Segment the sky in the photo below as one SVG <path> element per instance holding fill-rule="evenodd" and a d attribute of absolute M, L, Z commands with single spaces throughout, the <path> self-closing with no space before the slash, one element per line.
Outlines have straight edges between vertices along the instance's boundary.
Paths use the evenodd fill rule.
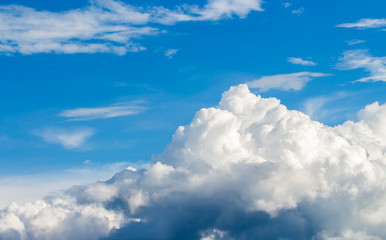
<path fill-rule="evenodd" d="M 385 14 L 386 2 L 379 0 L 365 2 L 357 0 L 327 1 L 210 0 L 196 1 L 79 0 L 57 1 L 1 0 L 0 7 L 0 191 L 0 239 L 76 239 L 124 239 L 130 234 L 134 239 L 149 238 L 146 234 L 164 234 L 160 239 L 180 239 L 188 234 L 193 239 L 248 239 L 255 237 L 292 239 L 300 234 L 305 239 L 382 239 L 386 236 L 377 212 L 386 211 L 383 203 L 365 204 L 364 196 L 382 199 L 386 194 L 381 182 L 385 176 L 386 128 L 386 49 L 384 45 L 386 22 Z M 46 226 L 47 218 L 28 218 L 37 209 L 56 217 L 57 225 Z M 345 224 L 341 223 L 331 226 L 330 219 L 343 219 L 348 216 L 357 219 Z M 333 214 L 332 202 L 344 202 L 339 213 Z M 257 227 L 235 226 L 235 222 L 253 222 Z M 204 216 L 190 214 L 194 209 L 209 212 Z M 170 210 L 174 205 L 181 206 L 180 212 Z M 187 222 L 194 222 L 192 229 L 182 225 Z M 75 219 L 75 213 L 83 213 L 84 218 Z M 91 219 L 96 223 L 92 226 L 85 224 Z M 164 214 L 166 219 L 164 225 L 159 223 Z M 272 231 L 264 230 L 263 225 L 271 227 Z M 226 203 L 236 206 L 227 210 Z M 99 229 L 92 233 L 83 229 Z M 310 149 L 315 154 L 305 154 Z M 302 180 L 311 184 L 301 185 Z M 283 223 L 289 228 L 280 228 Z"/>

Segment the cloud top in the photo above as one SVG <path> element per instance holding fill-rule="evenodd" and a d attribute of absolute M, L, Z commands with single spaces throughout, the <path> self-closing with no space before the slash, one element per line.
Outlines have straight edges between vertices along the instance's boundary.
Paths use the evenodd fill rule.
<path fill-rule="evenodd" d="M 386 124 L 386 105 L 375 103 L 368 106 L 358 113 L 359 122 L 349 121 L 335 127 L 326 126 L 311 119 L 301 112 L 289 110 L 274 98 L 262 98 L 251 93 L 246 85 L 239 85 L 224 93 L 221 101 L 216 108 L 206 108 L 198 111 L 189 125 L 179 127 L 175 133 L 172 141 L 161 155 L 157 155 L 150 169 L 134 171 L 128 169 L 117 174 L 109 181 L 74 187 L 60 194 L 25 205 L 12 204 L 0 213 L 0 239 L 81 239 L 85 236 L 89 239 L 148 239 L 156 236 L 160 239 L 368 239 L 382 239 L 386 238 L 384 214 L 386 207 L 386 192 L 384 186 L 386 175 Z"/>

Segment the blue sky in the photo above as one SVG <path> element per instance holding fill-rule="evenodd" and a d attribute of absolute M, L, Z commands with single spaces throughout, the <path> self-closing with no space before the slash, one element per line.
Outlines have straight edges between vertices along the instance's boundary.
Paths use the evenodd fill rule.
<path fill-rule="evenodd" d="M 106 177 L 118 168 L 149 163 L 154 155 L 160 154 L 171 140 L 174 132 L 179 126 L 188 124 L 199 109 L 217 105 L 223 92 L 235 85 L 248 83 L 252 91 L 264 97 L 276 97 L 290 109 L 304 111 L 314 119 L 331 126 L 350 120 L 357 120 L 356 113 L 365 106 L 376 101 L 385 103 L 386 79 L 386 49 L 384 45 L 386 21 L 384 17 L 385 1 L 378 0 L 365 3 L 357 0 L 327 1 L 252 1 L 244 8 L 228 6 L 222 13 L 205 1 L 185 1 L 186 6 L 197 4 L 197 8 L 178 9 L 181 1 L 94 1 L 2 0 L 0 7 L 0 110 L 0 179 L 63 175 L 76 169 L 100 171 L 114 165 L 114 169 L 99 177 Z M 91 19 L 96 22 L 81 25 Z M 119 4 L 114 10 L 111 3 Z"/>

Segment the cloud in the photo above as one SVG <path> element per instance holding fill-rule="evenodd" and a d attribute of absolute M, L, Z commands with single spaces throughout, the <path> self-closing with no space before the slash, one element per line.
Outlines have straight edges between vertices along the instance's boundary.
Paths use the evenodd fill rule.
<path fill-rule="evenodd" d="M 331 76 L 331 74 L 322 73 L 314 72 L 297 72 L 299 73 L 283 74 L 269 76 L 265 76 L 259 79 L 251 81 L 247 83 L 250 88 L 256 88 L 262 91 L 266 91 L 270 89 L 277 89 L 285 91 L 294 90 L 300 90 L 310 81 L 314 78 L 319 77 Z"/>
<path fill-rule="evenodd" d="M 283 2 L 282 5 L 284 8 L 289 8 L 292 4 L 289 2 Z"/>
<path fill-rule="evenodd" d="M 173 55 L 177 54 L 178 50 L 179 49 L 169 49 L 165 51 L 165 56 L 167 56 L 170 60 L 173 56 Z"/>
<path fill-rule="evenodd" d="M 311 117 L 314 120 L 323 121 L 324 123 L 333 122 L 337 120 L 335 119 L 342 116 L 342 112 L 346 111 L 350 108 L 345 104 L 339 103 L 338 101 L 346 98 L 352 94 L 345 92 L 339 92 L 337 93 L 331 93 L 327 96 L 323 96 L 313 97 L 306 100 L 303 105 L 303 109 L 304 113 Z"/>
<path fill-rule="evenodd" d="M 0 178 L 0 191 L 2 194 L 0 201 L 0 208 L 4 208 L 12 202 L 25 203 L 41 198 L 47 195 L 70 187 L 76 184 L 85 184 L 110 178 L 113 174 L 124 169 L 128 166 L 134 166 L 140 169 L 146 168 L 146 165 L 142 165 L 136 166 L 135 164 L 128 162 L 120 162 L 101 164 L 94 163 L 90 160 L 86 160 L 83 165 L 68 169 L 64 169 L 48 172 L 39 172 L 38 174 L 5 176 L 4 173 Z"/>
<path fill-rule="evenodd" d="M 363 29 L 372 28 L 378 28 L 385 27 L 386 25 L 386 19 L 378 19 L 364 18 L 354 23 L 345 23 L 337 25 L 336 27 L 351 28 Z"/>
<path fill-rule="evenodd" d="M 215 21 L 225 18 L 230 18 L 234 16 L 245 17 L 252 11 L 262 11 L 261 0 L 211 0 L 203 6 L 185 4 L 181 6 L 177 6 L 172 10 L 163 7 L 151 6 L 146 8 L 133 6 L 120 1 L 110 0 L 90 0 L 88 7 L 60 12 L 41 11 L 18 5 L 10 5 L 0 6 L 0 53 L 7 55 L 17 53 L 25 54 L 46 53 L 61 53 L 65 54 L 82 53 L 111 53 L 123 55 L 129 52 L 134 52 L 146 49 L 136 42 L 143 37 L 152 36 L 165 32 L 161 25 L 169 25 L 185 21 Z"/>
<path fill-rule="evenodd" d="M 121 103 L 113 105 L 107 107 L 91 108 L 82 108 L 70 109 L 62 111 L 59 115 L 60 116 L 69 118 L 74 121 L 80 121 L 98 119 L 106 119 L 116 117 L 131 115 L 136 115 L 140 113 L 146 109 L 145 107 L 139 105 L 140 102 L 124 102 L 126 103 Z"/>
<path fill-rule="evenodd" d="M 171 142 L 162 154 L 155 156 L 152 166 L 146 170 L 127 169 L 118 173 L 108 181 L 76 186 L 67 190 L 27 204 L 12 204 L 0 212 L 0 239 L 46 240 L 51 239 L 71 240 L 86 239 L 149 239 L 155 236 L 159 239 L 344 239 L 385 239 L 386 192 L 384 185 L 386 178 L 386 104 L 372 103 L 358 113 L 359 122 L 347 121 L 341 125 L 330 127 L 311 119 L 301 112 L 289 110 L 274 98 L 262 98 L 251 93 L 246 85 L 240 85 L 225 92 L 219 105 L 215 108 L 205 108 L 198 111 L 190 124 L 178 128 Z"/>
<path fill-rule="evenodd" d="M 347 41 L 346 42 L 347 44 L 351 46 L 351 45 L 355 45 L 364 43 L 366 41 L 364 40 L 360 40 L 355 39 Z"/>
<path fill-rule="evenodd" d="M 34 134 L 41 137 L 48 143 L 59 144 L 63 146 L 64 148 L 69 149 L 75 149 L 83 147 L 87 140 L 94 135 L 94 130 L 90 128 L 82 128 L 73 130 L 69 130 L 53 128 L 46 128 L 46 129 L 35 131 Z"/>
<path fill-rule="evenodd" d="M 306 66 L 314 66 L 317 64 L 314 62 L 309 60 L 305 60 L 301 58 L 290 57 L 288 58 L 288 62 L 289 62 L 293 64 L 301 65 Z"/>
<path fill-rule="evenodd" d="M 374 57 L 369 54 L 367 50 L 348 50 L 343 53 L 343 57 L 340 58 L 337 67 L 342 70 L 352 70 L 356 69 L 363 68 L 368 72 L 370 76 L 362 78 L 355 81 L 362 82 L 374 82 L 381 81 L 386 82 L 386 57 Z"/>
<path fill-rule="evenodd" d="M 301 8 L 294 10 L 291 11 L 292 14 L 299 15 L 303 14 L 303 13 L 305 9 L 302 7 Z"/>

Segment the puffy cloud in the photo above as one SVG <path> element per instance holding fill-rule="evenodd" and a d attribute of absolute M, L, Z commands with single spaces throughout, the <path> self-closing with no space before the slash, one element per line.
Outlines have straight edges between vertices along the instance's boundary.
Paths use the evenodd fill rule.
<path fill-rule="evenodd" d="M 177 6 L 174 10 L 153 6 L 146 8 L 137 7 L 114 0 L 91 0 L 88 7 L 60 12 L 39 11 L 28 7 L 13 5 L 0 6 L 0 53 L 6 54 L 19 53 L 23 54 L 46 53 L 62 53 L 66 54 L 79 53 L 90 53 L 105 52 L 123 55 L 129 52 L 134 52 L 144 50 L 142 46 L 134 41 L 143 37 L 156 35 L 165 31 L 160 29 L 160 25 L 150 26 L 155 23 L 165 24 L 169 25 L 184 21 L 214 21 L 235 16 L 245 17 L 252 11 L 261 11 L 262 0 L 209 0 L 204 6 L 188 5 Z"/>
<path fill-rule="evenodd" d="M 301 58 L 290 57 L 288 58 L 288 62 L 289 62 L 293 64 L 301 65 L 306 66 L 314 66 L 317 64 L 314 62 L 309 60 L 305 60 Z"/>
<path fill-rule="evenodd" d="M 70 109 L 62 111 L 59 116 L 70 118 L 70 120 L 78 121 L 87 120 L 100 119 L 104 119 L 123 116 L 131 115 L 135 115 L 145 110 L 145 107 L 139 105 L 141 102 L 124 102 L 126 103 L 121 103 L 113 105 L 107 107 L 91 108 L 82 108 Z"/>
<path fill-rule="evenodd" d="M 363 82 L 367 82 L 386 81 L 386 57 L 374 57 L 369 54 L 367 50 L 349 50 L 344 52 L 343 56 L 339 59 L 340 61 L 337 67 L 343 70 L 351 70 L 356 69 L 363 68 L 370 73 L 370 77 L 365 77 L 356 81 Z"/>
<path fill-rule="evenodd" d="M 246 85 L 240 85 L 225 92 L 218 107 L 199 110 L 190 124 L 177 129 L 172 140 L 163 153 L 154 158 L 154 162 L 149 169 L 135 171 L 128 169 L 117 174 L 108 181 L 74 187 L 62 193 L 25 205 L 12 204 L 0 213 L 0 239 L 148 239 L 156 237 L 160 239 L 386 239 L 385 223 L 386 201 L 386 189 L 384 185 L 386 178 L 386 105 L 371 104 L 358 113 L 359 122 L 348 121 L 333 128 L 312 120 L 301 112 L 289 110 L 274 98 L 262 98 L 251 93 Z"/>
<path fill-rule="evenodd" d="M 85 143 L 87 139 L 94 135 L 94 130 L 90 128 L 84 128 L 72 130 L 59 129 L 53 128 L 47 128 L 39 131 L 35 131 L 34 134 L 41 137 L 48 143 L 60 144 L 64 147 L 68 149 L 74 149 L 82 147 Z"/>
<path fill-rule="evenodd" d="M 386 25 L 386 19 L 382 18 L 383 19 L 374 19 L 368 18 L 364 18 L 354 23 L 345 23 L 337 25 L 337 27 L 350 28 L 364 29 L 371 28 L 378 28 L 385 27 Z"/>
<path fill-rule="evenodd" d="M 261 77 L 260 79 L 254 80 L 247 83 L 250 88 L 256 88 L 262 91 L 266 91 L 270 89 L 279 89 L 284 91 L 295 90 L 301 90 L 308 82 L 312 80 L 316 77 L 320 77 L 331 76 L 330 74 L 314 72 L 299 72 L 297 73 L 285 74 L 281 74 Z"/>

